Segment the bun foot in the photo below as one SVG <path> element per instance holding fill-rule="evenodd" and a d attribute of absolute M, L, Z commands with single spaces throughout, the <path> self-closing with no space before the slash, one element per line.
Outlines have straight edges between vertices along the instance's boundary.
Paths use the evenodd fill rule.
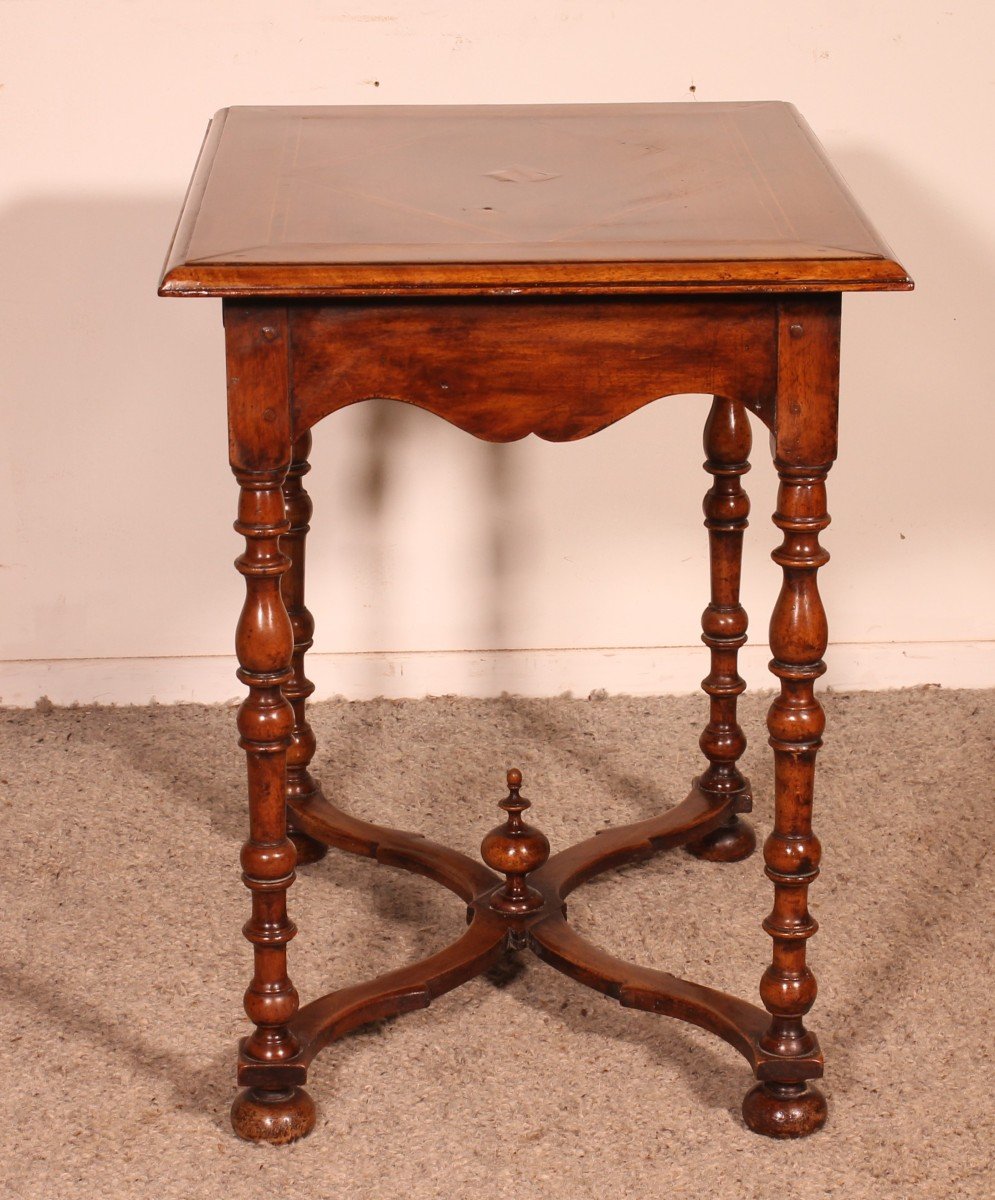
<path fill-rule="evenodd" d="M 326 856 L 328 847 L 323 843 L 296 829 L 288 829 L 288 838 L 295 846 L 297 853 L 297 866 L 306 865 L 319 861 Z"/>
<path fill-rule="evenodd" d="M 801 1083 L 786 1084 L 758 1083 L 744 1097 L 742 1109 L 745 1122 L 752 1131 L 773 1138 L 783 1139 L 804 1137 L 816 1132 L 824 1126 L 828 1113 L 827 1103 L 821 1092 L 811 1084 Z"/>
<path fill-rule="evenodd" d="M 238 1094 L 231 1108 L 231 1121 L 235 1133 L 244 1140 L 281 1145 L 289 1143 L 305 1136 L 313 1130 L 316 1119 L 316 1107 L 308 1092 L 301 1088 L 293 1087 L 279 1092 L 248 1088 Z"/>
<path fill-rule="evenodd" d="M 720 826 L 698 841 L 685 845 L 687 852 L 700 859 L 712 862 L 738 862 L 750 856 L 756 848 L 756 836 L 751 825 L 735 815 L 732 820 Z"/>

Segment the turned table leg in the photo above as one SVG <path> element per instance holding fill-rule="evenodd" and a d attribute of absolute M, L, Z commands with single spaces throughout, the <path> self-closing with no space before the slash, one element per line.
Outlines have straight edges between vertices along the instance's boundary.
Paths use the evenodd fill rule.
<path fill-rule="evenodd" d="M 287 799 L 301 801 L 312 797 L 319 788 L 308 770 L 316 748 L 315 736 L 306 718 L 306 704 L 315 687 L 305 674 L 304 658 L 313 643 L 314 621 L 304 602 L 306 538 L 313 509 L 310 498 L 303 485 L 303 476 L 310 471 L 309 456 L 312 439 L 310 432 L 305 432 L 294 443 L 292 459 L 283 490 L 289 529 L 281 538 L 281 548 L 290 559 L 290 565 L 282 579 L 282 593 L 293 632 L 293 652 L 290 678 L 282 690 L 293 711 L 294 724 L 287 756 Z M 288 815 L 289 837 L 296 847 L 298 865 L 315 862 L 327 854 L 327 846 L 294 827 L 292 820 Z"/>
<path fill-rule="evenodd" d="M 775 760 L 775 824 L 764 846 L 765 871 L 774 885 L 774 907 L 763 926 L 773 939 L 773 960 L 761 980 L 760 995 L 772 1019 L 760 1047 L 784 1058 L 784 1065 L 748 1093 L 743 1104 L 744 1119 L 753 1130 L 774 1137 L 800 1137 L 820 1129 L 827 1118 L 826 1101 L 819 1090 L 791 1071 L 791 1060 L 818 1053 L 817 1042 L 802 1021 L 816 998 L 816 980 L 806 961 L 806 943 L 819 927 L 808 911 L 807 889 L 818 874 L 821 845 L 811 830 L 815 764 L 825 723 L 823 710 L 814 693 L 814 681 L 826 670 L 822 658 L 828 642 L 827 623 L 817 584 L 817 571 L 830 557 L 819 543 L 819 534 L 828 524 L 825 481 L 828 468 L 795 467 L 778 460 L 780 485 L 774 521 L 785 537 L 772 557 L 783 568 L 783 583 L 770 625 L 771 669 L 780 681 L 780 693 L 769 708 L 768 727 Z"/>
<path fill-rule="evenodd" d="M 747 615 L 739 602 L 743 535 L 748 523 L 749 500 L 739 480 L 750 469 L 751 429 L 744 405 L 716 395 L 704 429 L 705 468 L 715 479 L 702 504 L 709 536 L 711 599 L 702 616 L 702 638 L 711 653 L 711 669 L 701 686 L 710 699 L 710 718 L 699 743 L 710 764 L 697 783 L 703 791 L 735 798 L 735 808 L 727 821 L 703 838 L 686 846 L 691 854 L 710 861 L 735 862 L 745 858 L 755 850 L 756 840 L 752 827 L 737 815 L 752 810 L 749 786 L 736 765 L 746 747 L 746 739 L 737 721 L 737 699 L 746 686 L 737 669 L 738 650 L 746 641 Z"/>
<path fill-rule="evenodd" d="M 246 581 L 246 599 L 237 628 L 236 643 L 240 679 L 250 690 L 238 713 L 239 741 L 247 756 L 250 832 L 242 851 L 243 880 L 252 894 L 252 914 L 243 931 L 254 950 L 254 974 L 244 999 L 246 1013 L 257 1027 L 242 1045 L 244 1056 L 266 1063 L 280 1063 L 296 1057 L 299 1047 L 287 1025 L 298 1010 L 298 995 L 286 970 L 286 947 L 297 931 L 287 914 L 286 893 L 294 879 L 295 849 L 286 835 L 285 792 L 287 752 L 293 729 L 293 712 L 281 689 L 291 677 L 293 634 L 281 594 L 281 578 L 290 563 L 280 549 L 280 536 L 287 531 L 282 485 L 286 469 L 260 472 L 235 471 L 242 489 L 236 530 L 246 538 L 246 550 L 235 562 Z M 236 1134 L 251 1140 L 290 1141 L 310 1131 L 316 1118 L 313 1102 L 303 1088 L 285 1087 L 270 1089 L 255 1087 L 240 1092 L 230 1113 Z"/>
<path fill-rule="evenodd" d="M 282 579 L 292 565 L 280 545 L 290 529 L 283 490 L 291 460 L 291 429 L 287 361 L 289 341 L 285 306 L 225 302 L 230 464 L 241 489 L 235 530 L 245 538 L 245 549 L 235 563 L 245 580 L 246 593 L 236 632 L 237 676 L 250 689 L 238 712 L 239 743 L 246 753 L 250 834 L 242 850 L 243 881 L 251 893 L 251 916 L 242 931 L 253 947 L 254 973 L 244 998 L 245 1011 L 256 1028 L 241 1044 L 240 1074 L 250 1085 L 235 1098 L 230 1115 L 235 1132 L 246 1139 L 284 1143 L 304 1135 L 313 1128 L 316 1116 L 313 1101 L 300 1085 L 299 1042 L 289 1027 L 299 1008 L 298 994 L 287 974 L 287 945 L 297 932 L 287 913 L 286 894 L 295 877 L 296 851 L 286 832 L 287 759 L 294 729 L 294 712 L 282 689 L 293 679 L 294 633 L 282 594 Z"/>

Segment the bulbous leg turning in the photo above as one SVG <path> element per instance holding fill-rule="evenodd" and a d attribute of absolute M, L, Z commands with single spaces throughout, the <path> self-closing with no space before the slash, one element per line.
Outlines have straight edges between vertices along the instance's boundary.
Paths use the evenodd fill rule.
<path fill-rule="evenodd" d="M 312 1131 L 316 1121 L 316 1107 L 311 1097 L 304 1088 L 295 1087 L 280 1091 L 263 1091 L 251 1088 L 242 1090 L 236 1097 L 231 1109 L 231 1122 L 235 1133 L 244 1140 L 281 1145 L 300 1139 Z"/>
<path fill-rule="evenodd" d="M 731 819 L 698 841 L 686 845 L 685 849 L 693 856 L 706 861 L 731 863 L 741 861 L 748 857 L 755 851 L 757 843 L 755 832 L 749 823 L 734 815 Z"/>
<path fill-rule="evenodd" d="M 311 469 L 308 461 L 312 440 L 310 432 L 305 432 L 294 444 L 291 464 L 282 488 L 289 530 L 280 538 L 280 547 L 291 562 L 282 579 L 281 590 L 293 632 L 293 653 L 290 679 L 283 685 L 283 693 L 293 709 L 294 726 L 288 751 L 286 784 L 288 801 L 308 799 L 317 792 L 318 786 L 308 770 L 316 748 L 315 736 L 307 720 L 306 705 L 315 688 L 305 673 L 305 655 L 313 644 L 314 620 L 304 601 L 306 540 L 313 508 L 310 498 L 303 485 L 303 478 Z M 317 862 L 327 854 L 327 846 L 294 827 L 292 817 L 288 816 L 288 837 L 297 850 L 296 865 L 301 866 Z"/>
<path fill-rule="evenodd" d="M 810 1083 L 779 1084 L 762 1082 L 756 1084 L 747 1094 L 743 1101 L 742 1110 L 745 1122 L 752 1131 L 773 1138 L 784 1139 L 804 1137 L 816 1132 L 825 1126 L 828 1113 L 827 1103 L 822 1093 Z"/>
<path fill-rule="evenodd" d="M 783 583 L 770 624 L 771 669 L 782 685 L 768 712 L 768 728 L 775 761 L 775 827 L 763 844 L 766 873 L 774 885 L 773 909 L 762 925 L 772 939 L 772 960 L 760 982 L 760 996 L 772 1020 L 758 1045 L 779 1057 L 766 1065 L 771 1074 L 782 1075 L 757 1084 L 744 1099 L 743 1112 L 748 1127 L 769 1137 L 786 1138 L 806 1136 L 824 1126 L 828 1110 L 822 1093 L 799 1077 L 812 1072 L 800 1068 L 807 1058 L 822 1061 L 816 1039 L 803 1023 L 817 996 L 816 978 L 806 962 L 806 944 L 819 927 L 808 908 L 808 889 L 819 873 L 821 848 L 812 828 L 815 764 L 825 725 L 825 715 L 814 691 L 814 683 L 826 669 L 822 659 L 828 640 L 826 618 L 817 587 L 817 570 L 829 557 L 819 544 L 819 533 L 828 523 L 825 482 L 827 467 L 795 467 L 777 459 L 780 484 L 775 522 L 785 538 L 772 556 L 783 569 Z"/>
<path fill-rule="evenodd" d="M 747 413 L 740 403 L 718 396 L 714 398 L 704 432 L 705 468 L 713 477 L 713 482 L 702 505 L 709 537 L 711 599 L 702 616 L 702 639 L 710 650 L 711 670 L 701 684 L 710 701 L 710 719 L 700 738 L 700 747 L 709 764 L 697 784 L 707 794 L 735 799 L 734 812 L 720 827 L 685 848 L 698 859 L 714 862 L 737 862 L 749 856 L 757 846 L 753 829 L 736 814 L 751 810 L 749 785 L 736 766 L 746 747 L 746 739 L 737 721 L 737 699 L 746 686 L 737 669 L 738 651 L 746 641 L 748 618 L 739 601 L 742 547 L 750 506 L 740 479 L 749 469 L 751 434 Z"/>

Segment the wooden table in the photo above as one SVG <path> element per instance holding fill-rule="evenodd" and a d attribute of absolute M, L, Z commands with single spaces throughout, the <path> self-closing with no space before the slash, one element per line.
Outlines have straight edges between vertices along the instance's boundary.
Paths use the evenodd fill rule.
<path fill-rule="evenodd" d="M 815 760 L 825 722 L 813 685 L 823 672 L 828 630 L 815 576 L 828 557 L 818 538 L 827 523 L 826 476 L 835 457 L 841 292 L 911 289 L 911 281 L 867 222 L 795 109 L 782 103 L 512 107 L 233 108 L 219 112 L 209 128 L 160 284 L 163 296 L 222 296 L 226 334 L 231 465 L 241 489 L 236 528 L 247 544 L 236 565 L 246 580 L 246 600 L 237 627 L 238 676 L 249 690 L 237 719 L 248 766 L 249 836 L 241 855 L 253 912 L 243 932 L 254 947 L 255 972 L 244 1001 L 255 1030 L 241 1043 L 233 1126 L 243 1138 L 286 1143 L 312 1130 L 316 1108 L 304 1088 L 309 1064 L 324 1046 L 364 1023 L 416 1009 L 490 968 L 509 948 L 530 948 L 541 960 L 623 1004 L 698 1024 L 743 1053 L 757 1078 L 742 1107 L 749 1128 L 774 1137 L 802 1137 L 825 1123 L 822 1054 L 804 1021 L 817 993 L 805 942 L 817 930 L 806 901 L 821 855 L 811 824 Z M 709 719 L 700 741 L 707 764 L 684 801 L 659 817 L 606 831 L 551 856 L 546 837 L 522 820 L 521 773 L 509 771 L 504 821 L 482 841 L 483 863 L 420 837 L 355 819 L 324 794 L 309 770 L 316 744 L 304 710 L 312 690 L 304 664 L 315 626 L 304 602 L 304 555 L 311 505 L 304 488 L 312 426 L 332 412 L 370 397 L 389 397 L 417 405 L 484 439 L 569 441 L 593 434 L 663 394 L 712 395 L 705 431 L 711 590 L 701 635 L 711 654 Z M 775 903 L 763 926 L 773 940 L 773 957 L 759 984 L 764 1008 L 659 971 L 623 962 L 588 942 L 567 924 L 564 899 L 578 884 L 611 867 L 682 844 L 701 859 L 732 863 L 753 852 L 750 787 L 736 766 L 746 744 L 737 720 L 737 652 L 746 640 L 747 617 L 739 602 L 740 557 L 750 503 L 741 485 L 751 446 L 749 413 L 768 428 L 780 486 L 774 521 L 784 538 L 773 554 L 784 580 L 770 623 L 771 669 L 781 686 L 767 717 L 775 769 L 775 823 L 763 849 Z M 285 902 L 297 865 L 319 859 L 330 845 L 431 877 L 466 902 L 469 928 L 456 942 L 427 960 L 300 1006 L 285 965 L 294 930 Z"/>

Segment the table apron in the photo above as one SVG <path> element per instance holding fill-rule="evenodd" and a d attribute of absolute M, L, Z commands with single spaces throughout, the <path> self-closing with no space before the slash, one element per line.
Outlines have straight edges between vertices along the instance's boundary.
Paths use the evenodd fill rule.
<path fill-rule="evenodd" d="M 295 433 L 299 434 L 330 413 L 366 398 L 389 398 L 418 406 L 489 442 L 511 442 L 532 433 L 554 442 L 575 440 L 592 434 L 662 396 L 690 393 L 716 394 L 740 401 L 763 418 L 772 411 L 778 369 L 778 299 L 771 297 L 656 298 L 582 300 L 546 298 L 295 303 L 288 306 L 291 401 Z"/>

